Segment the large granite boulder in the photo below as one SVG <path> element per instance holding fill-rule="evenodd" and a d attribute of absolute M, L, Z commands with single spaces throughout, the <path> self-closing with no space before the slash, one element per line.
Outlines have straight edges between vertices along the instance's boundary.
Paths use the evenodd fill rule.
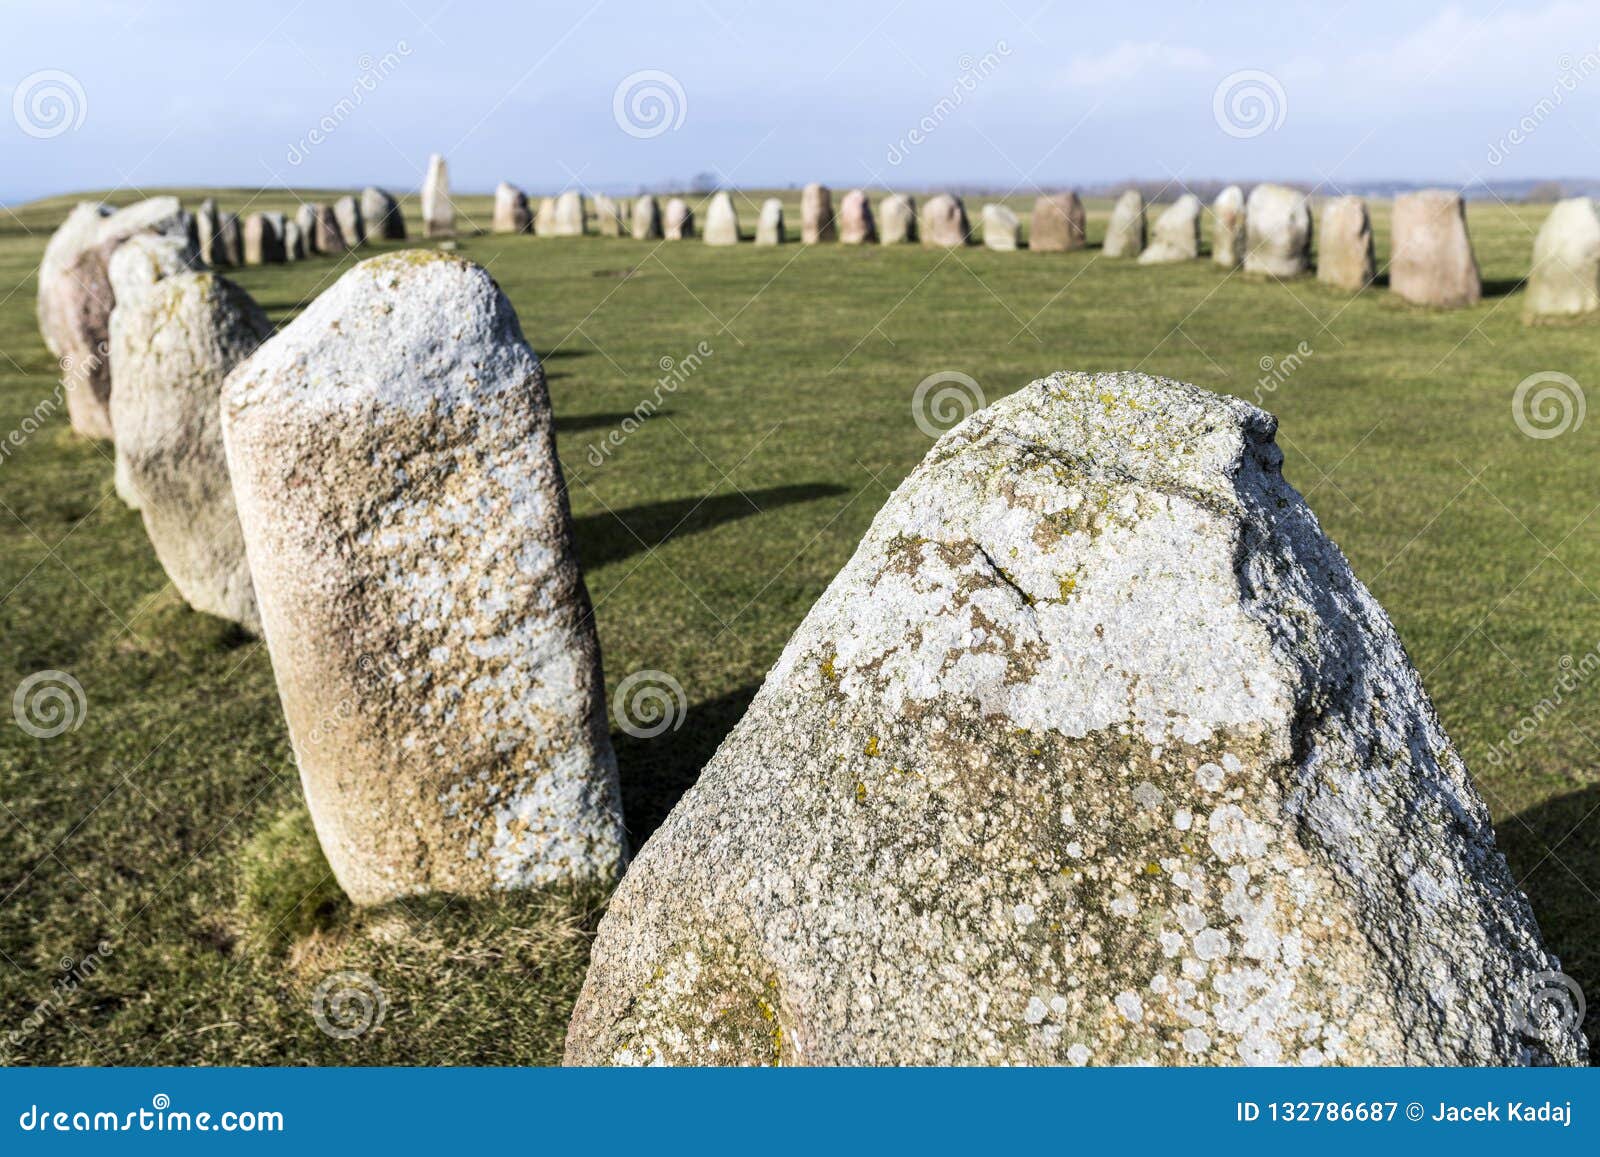
<path fill-rule="evenodd" d="M 918 217 L 918 233 L 920 242 L 924 247 L 941 248 L 958 248 L 968 244 L 971 230 L 962 199 L 949 194 L 939 194 L 924 201 Z"/>
<path fill-rule="evenodd" d="M 631 234 L 634 240 L 654 240 L 661 239 L 663 234 L 660 207 L 654 195 L 645 194 L 638 197 L 633 204 Z"/>
<path fill-rule="evenodd" d="M 332 208 L 342 236 L 348 247 L 354 248 L 366 244 L 367 228 L 364 220 L 360 203 L 354 195 L 346 195 L 337 199 L 333 204 Z"/>
<path fill-rule="evenodd" d="M 1309 271 L 1312 240 L 1312 218 L 1308 197 L 1298 190 L 1278 184 L 1262 184 L 1254 187 L 1248 197 L 1246 208 L 1246 250 L 1243 265 L 1245 271 L 1284 279 L 1298 276 Z"/>
<path fill-rule="evenodd" d="M 1340 290 L 1359 291 L 1370 285 L 1376 274 L 1374 240 L 1367 204 L 1363 198 L 1351 194 L 1329 199 L 1322 208 L 1317 250 L 1317 279 Z"/>
<path fill-rule="evenodd" d="M 1196 195 L 1185 193 L 1158 215 L 1153 227 L 1150 244 L 1139 254 L 1138 261 L 1143 264 L 1157 264 L 1189 261 L 1199 258 L 1202 204 Z"/>
<path fill-rule="evenodd" d="M 403 240 L 407 237 L 403 214 L 396 199 L 384 189 L 368 186 L 363 192 L 361 198 L 361 215 L 366 227 L 366 239 Z"/>
<path fill-rule="evenodd" d="M 496 188 L 494 199 L 491 228 L 493 232 L 504 234 L 520 234 L 532 231 L 533 219 L 526 194 L 520 189 L 503 180 Z"/>
<path fill-rule="evenodd" d="M 782 201 L 776 198 L 768 198 L 762 203 L 755 238 L 756 245 L 780 245 L 786 242 Z"/>
<path fill-rule="evenodd" d="M 877 216 L 880 243 L 884 245 L 914 243 L 917 239 L 917 210 L 914 198 L 903 194 L 889 194 L 880 199 Z"/>
<path fill-rule="evenodd" d="M 1554 206 L 1535 237 L 1532 266 L 1525 297 L 1525 309 L 1529 316 L 1572 316 L 1600 310 L 1600 209 L 1593 198 L 1580 197 L 1561 201 Z"/>
<path fill-rule="evenodd" d="M 1110 258 L 1137 258 L 1144 249 L 1146 242 L 1146 212 L 1144 198 L 1138 189 L 1130 189 L 1123 192 L 1113 206 L 1102 248 L 1102 256 Z"/>
<path fill-rule="evenodd" d="M 989 249 L 1010 251 L 1018 249 L 1020 242 L 1020 222 L 1017 214 L 1008 207 L 997 203 L 984 204 L 981 214 L 984 246 Z"/>
<path fill-rule="evenodd" d="M 441 238 L 453 236 L 455 229 L 455 211 L 450 192 L 447 161 L 439 154 L 432 153 L 421 191 L 420 200 L 424 226 L 424 236 L 430 238 Z"/>
<path fill-rule="evenodd" d="M 1479 303 L 1482 296 L 1481 278 L 1467 230 L 1464 199 L 1457 193 L 1439 188 L 1397 195 L 1392 208 L 1389 276 L 1391 291 L 1410 303 L 1441 308 L 1461 308 Z"/>
<path fill-rule="evenodd" d="M 357 903 L 372 904 L 429 891 L 468 895 L 553 883 L 611 881 L 621 869 L 626 847 L 591 608 L 578 563 L 544 375 L 508 301 L 484 268 L 440 253 L 409 251 L 374 258 L 355 266 L 231 376 L 223 391 L 222 416 L 228 458 L 266 639 L 313 821 L 338 882 Z"/>
<path fill-rule="evenodd" d="M 694 234 L 694 213 L 685 200 L 675 197 L 668 201 L 664 212 L 663 235 L 666 240 L 680 240 L 692 238 Z"/>
<path fill-rule="evenodd" d="M 222 440 L 219 398 L 225 376 L 271 335 L 270 321 L 248 294 L 224 278 L 210 273 L 183 272 L 167 277 L 117 306 L 112 318 L 112 349 L 118 377 L 111 401 L 118 463 L 124 465 L 156 556 L 181 596 L 196 610 L 226 618 L 259 635 L 260 624 Z"/>
<path fill-rule="evenodd" d="M 1037 196 L 1033 209 L 1028 240 L 1029 249 L 1037 251 L 1066 251 L 1084 248 L 1086 232 L 1086 213 L 1080 197 L 1074 192 Z"/>
<path fill-rule="evenodd" d="M 830 188 L 817 183 L 810 183 L 803 188 L 801 198 L 801 243 L 810 244 L 836 240 L 837 232 Z"/>
<path fill-rule="evenodd" d="M 737 245 L 741 240 L 737 213 L 730 194 L 726 190 L 715 193 L 707 206 L 702 238 L 706 244 L 716 246 Z"/>
<path fill-rule="evenodd" d="M 1084 1064 L 1488 1065 L 1584 1059 L 1577 1025 L 1529 1014 L 1533 991 L 1556 965 L 1496 846 L 1488 814 L 1387 618 L 1282 473 L 1272 417 L 1240 401 L 1141 374 L 1057 374 L 984 409 L 948 432 L 883 507 L 856 553 L 802 622 L 741 721 L 641 853 L 608 906 L 566 1041 L 567 1062 L 833 1065 Z"/>
<path fill-rule="evenodd" d="M 865 192 L 859 188 L 847 192 L 841 200 L 836 218 L 838 238 L 841 243 L 857 245 L 876 242 L 878 238 L 875 220 L 870 202 Z"/>
<path fill-rule="evenodd" d="M 1238 185 L 1230 185 L 1219 193 L 1212 205 L 1213 232 L 1211 253 L 1213 262 L 1229 269 L 1235 269 L 1242 263 L 1247 246 L 1247 218 L 1245 196 Z"/>

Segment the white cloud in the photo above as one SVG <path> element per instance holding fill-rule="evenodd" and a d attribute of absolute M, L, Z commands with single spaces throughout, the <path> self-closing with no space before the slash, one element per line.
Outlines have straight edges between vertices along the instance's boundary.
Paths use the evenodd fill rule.
<path fill-rule="evenodd" d="M 1107 53 L 1076 56 L 1069 61 L 1061 77 L 1062 83 L 1072 87 L 1100 87 L 1148 76 L 1153 72 L 1194 71 L 1212 67 L 1211 58 L 1203 52 L 1188 46 L 1149 41 L 1139 42 L 1123 41 Z"/>

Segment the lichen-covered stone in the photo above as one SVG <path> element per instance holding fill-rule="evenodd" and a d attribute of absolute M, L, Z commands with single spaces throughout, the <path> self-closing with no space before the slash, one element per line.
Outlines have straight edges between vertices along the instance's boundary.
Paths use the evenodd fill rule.
<path fill-rule="evenodd" d="M 367 239 L 404 240 L 407 234 L 403 214 L 395 198 L 385 190 L 377 187 L 369 187 L 363 190 L 361 201 L 361 214 L 366 227 Z"/>
<path fill-rule="evenodd" d="M 652 195 L 646 194 L 637 198 L 634 202 L 631 221 L 631 234 L 634 240 L 656 240 L 662 238 L 662 224 L 660 208 L 656 198 Z"/>
<path fill-rule="evenodd" d="M 1572 316 L 1600 310 L 1600 209 L 1593 198 L 1580 197 L 1559 201 L 1541 226 L 1534 243 L 1532 266 L 1526 293 L 1526 312 L 1531 316 Z"/>
<path fill-rule="evenodd" d="M 786 241 L 782 200 L 775 198 L 768 198 L 762 204 L 759 216 L 755 238 L 755 245 L 781 245 Z"/>
<path fill-rule="evenodd" d="M 870 202 L 865 192 L 860 189 L 851 189 L 841 200 L 837 215 L 838 240 L 844 244 L 864 244 L 877 242 L 877 229 Z"/>
<path fill-rule="evenodd" d="M 1299 276 L 1309 271 L 1312 240 L 1312 217 L 1307 196 L 1298 190 L 1278 184 L 1262 184 L 1254 187 L 1247 200 L 1246 219 L 1246 249 L 1243 266 L 1245 272 L 1284 278 Z"/>
<path fill-rule="evenodd" d="M 737 245 L 741 240 L 737 213 L 730 194 L 724 190 L 713 195 L 707 207 L 702 237 L 705 244 L 716 246 Z"/>
<path fill-rule="evenodd" d="M 798 628 L 742 720 L 639 856 L 604 916 L 566 1042 L 569 1063 L 1043 1064 L 1503 1064 L 1581 1061 L 1586 1047 L 1575 1027 L 1545 1024 L 1539 1041 L 1522 1029 L 1539 971 L 1556 967 L 1500 854 L 1485 809 L 1387 618 L 1282 474 L 1273 418 L 1243 402 L 1141 374 L 1056 374 L 978 412 L 944 436 L 880 511 L 858 550 Z"/>
<path fill-rule="evenodd" d="M 1429 189 L 1397 195 L 1392 208 L 1389 274 L 1391 291 L 1410 303 L 1441 308 L 1462 308 L 1476 304 L 1482 297 L 1481 278 L 1467 230 L 1464 199 L 1456 192 L 1440 189 Z"/>
<path fill-rule="evenodd" d="M 1247 246 L 1247 221 L 1245 196 L 1238 185 L 1230 185 L 1219 193 L 1212 205 L 1213 232 L 1211 253 L 1213 262 L 1229 269 L 1237 268 L 1242 262 Z"/>
<path fill-rule="evenodd" d="M 997 250 L 1016 250 L 1020 244 L 1020 222 L 1017 214 L 1008 207 L 997 203 L 984 204 L 981 216 L 983 231 L 983 243 L 986 248 Z"/>
<path fill-rule="evenodd" d="M 620 869 L 625 847 L 592 612 L 576 557 L 545 378 L 507 299 L 484 269 L 441 253 L 401 251 L 357 264 L 227 379 L 221 404 L 227 455 L 268 647 L 312 816 L 330 864 L 347 894 L 364 905 L 431 890 L 468 895 L 564 881 L 610 881 Z"/>
<path fill-rule="evenodd" d="M 358 199 L 353 195 L 345 195 L 337 199 L 332 206 L 334 216 L 347 247 L 354 248 L 366 244 L 367 228 Z"/>
<path fill-rule="evenodd" d="M 801 198 L 801 243 L 809 244 L 834 241 L 838 237 L 830 189 L 818 183 L 810 183 L 803 188 Z"/>
<path fill-rule="evenodd" d="M 1344 290 L 1359 291 L 1370 285 L 1376 275 L 1374 239 L 1366 201 L 1359 196 L 1347 195 L 1329 199 L 1322 208 L 1317 251 L 1317 277 L 1319 281 Z"/>
<path fill-rule="evenodd" d="M 1037 251 L 1066 251 L 1080 249 L 1085 246 L 1086 213 L 1080 197 L 1074 192 L 1037 196 L 1033 209 L 1029 232 L 1029 249 Z"/>
<path fill-rule="evenodd" d="M 692 210 L 685 200 L 675 197 L 668 201 L 664 212 L 663 235 L 666 240 L 680 240 L 692 238 L 694 234 L 694 216 Z"/>
<path fill-rule="evenodd" d="M 491 226 L 493 232 L 503 234 L 518 234 L 531 232 L 533 227 L 532 213 L 526 194 L 517 187 L 503 181 L 496 187 Z"/>
<path fill-rule="evenodd" d="M 881 245 L 914 243 L 917 239 L 917 211 L 914 198 L 904 194 L 889 194 L 880 199 L 877 217 Z"/>
<path fill-rule="evenodd" d="M 961 198 L 948 194 L 938 194 L 924 201 L 918 217 L 918 231 L 920 243 L 925 247 L 938 248 L 958 248 L 966 245 L 970 237 L 970 223 Z"/>
<path fill-rule="evenodd" d="M 1138 189 L 1129 189 L 1119 196 L 1113 206 L 1102 247 L 1102 256 L 1110 258 L 1137 258 L 1146 245 L 1146 212 L 1144 198 Z"/>
<path fill-rule="evenodd" d="M 271 334 L 270 321 L 248 294 L 224 278 L 210 273 L 180 272 L 151 285 L 126 302 L 120 299 L 112 318 L 111 339 L 117 374 L 111 402 L 119 467 L 124 464 L 157 558 L 181 596 L 195 609 L 235 621 L 254 634 L 261 631 L 222 440 L 219 403 L 224 377 Z"/>
<path fill-rule="evenodd" d="M 420 197 L 425 237 L 438 238 L 453 236 L 455 229 L 455 210 L 450 194 L 448 164 L 441 154 L 431 154 Z"/>
<path fill-rule="evenodd" d="M 1185 193 L 1159 214 L 1153 226 L 1151 242 L 1139 255 L 1138 259 L 1141 264 L 1175 263 L 1198 259 L 1200 242 L 1202 204 L 1196 195 Z"/>

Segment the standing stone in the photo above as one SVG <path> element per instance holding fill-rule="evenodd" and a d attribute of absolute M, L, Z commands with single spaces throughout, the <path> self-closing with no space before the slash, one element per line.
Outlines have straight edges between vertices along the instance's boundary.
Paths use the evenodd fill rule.
<path fill-rule="evenodd" d="M 755 245 L 779 245 L 784 243 L 785 236 L 783 206 L 781 200 L 774 198 L 768 198 L 762 203 L 755 238 Z"/>
<path fill-rule="evenodd" d="M 112 343 L 119 374 L 112 401 L 119 465 L 124 463 L 157 558 L 182 597 L 196 610 L 231 620 L 259 635 L 260 623 L 224 451 L 219 403 L 224 378 L 272 333 L 267 316 L 245 292 L 218 274 L 187 272 L 168 277 L 118 307 L 112 318 Z M 292 477 L 291 462 L 280 477 Z"/>
<path fill-rule="evenodd" d="M 837 229 L 839 241 L 844 244 L 856 244 L 873 243 L 877 241 L 877 231 L 870 203 L 865 192 L 858 188 L 846 193 L 841 201 L 837 218 Z"/>
<path fill-rule="evenodd" d="M 657 200 L 653 195 L 645 194 L 636 199 L 633 206 L 631 234 L 634 240 L 653 240 L 663 238 L 661 215 Z"/>
<path fill-rule="evenodd" d="M 834 241 L 837 235 L 831 193 L 828 187 L 812 182 L 804 187 L 801 198 L 801 239 L 804 244 Z"/>
<path fill-rule="evenodd" d="M 205 198 L 195 216 L 197 246 L 200 258 L 210 265 L 222 265 L 226 256 L 221 251 L 220 239 L 221 219 L 217 201 L 213 198 Z"/>
<path fill-rule="evenodd" d="M 555 202 L 552 230 L 555 236 L 582 236 L 586 231 L 586 214 L 581 194 L 575 190 L 568 190 L 560 195 Z"/>
<path fill-rule="evenodd" d="M 282 217 L 264 212 L 257 212 L 249 215 L 244 221 L 242 231 L 244 264 L 249 265 L 258 265 L 270 263 L 281 263 L 284 259 L 282 234 L 279 225 Z"/>
<path fill-rule="evenodd" d="M 1237 268 L 1243 260 L 1247 245 L 1246 206 L 1244 195 L 1238 185 L 1231 185 L 1220 192 L 1212 205 L 1213 225 L 1212 262 L 1230 269 Z"/>
<path fill-rule="evenodd" d="M 146 351 L 140 346 L 118 345 L 119 313 L 138 308 L 137 304 L 160 280 L 201 267 L 198 253 L 183 239 L 173 236 L 137 234 L 117 248 L 108 265 L 108 276 L 115 304 L 109 319 L 109 361 L 111 381 L 110 413 L 113 427 L 115 492 L 131 509 L 139 509 L 140 501 L 124 450 L 123 439 L 116 427 L 118 416 L 117 390 L 128 388 L 129 373 L 136 371 Z"/>
<path fill-rule="evenodd" d="M 1592 198 L 1580 197 L 1560 201 L 1553 208 L 1538 232 L 1534 245 L 1532 268 L 1527 286 L 1526 311 L 1531 316 L 1570 316 L 1600 310 L 1600 210 Z"/>
<path fill-rule="evenodd" d="M 221 405 L 227 457 L 272 664 L 313 821 L 338 882 L 357 904 L 374 904 L 426 892 L 472 895 L 545 884 L 612 881 L 622 867 L 626 846 L 591 606 L 579 568 L 544 374 L 507 299 L 482 267 L 443 254 L 416 251 L 379 256 L 357 265 L 227 379 Z"/>
<path fill-rule="evenodd" d="M 728 191 L 719 191 L 712 198 L 707 208 L 702 240 L 708 245 L 723 246 L 738 244 L 741 238 L 736 210 Z"/>
<path fill-rule="evenodd" d="M 313 206 L 314 212 L 312 243 L 316 252 L 323 254 L 337 255 L 345 252 L 348 247 L 348 242 L 331 207 L 320 203 Z"/>
<path fill-rule="evenodd" d="M 285 260 L 290 262 L 302 260 L 307 256 L 305 239 L 297 220 L 286 220 L 284 226 L 284 246 Z"/>
<path fill-rule="evenodd" d="M 1448 190 L 1434 189 L 1402 194 L 1395 198 L 1391 219 L 1390 288 L 1399 297 L 1414 304 L 1445 308 L 1461 308 L 1479 303 L 1482 296 L 1481 278 L 1468 234 L 1463 197 Z"/>
<path fill-rule="evenodd" d="M 241 222 L 237 214 L 229 213 L 222 218 L 219 242 L 223 265 L 236 267 L 243 265 L 243 247 Z"/>
<path fill-rule="evenodd" d="M 1138 261 L 1143 264 L 1176 263 L 1199 258 L 1202 204 L 1196 195 L 1185 193 L 1158 215 L 1153 230 L 1151 244 L 1139 254 Z"/>
<path fill-rule="evenodd" d="M 952 248 L 964 246 L 968 243 L 970 227 L 962 199 L 948 194 L 939 194 L 925 201 L 921 210 L 918 227 L 921 244 L 925 247 Z"/>
<path fill-rule="evenodd" d="M 74 319 L 67 300 L 63 278 L 85 252 L 94 246 L 103 220 L 114 211 L 110 207 L 99 203 L 79 202 L 47 243 L 39 268 L 36 301 L 36 313 L 41 336 L 52 355 L 61 359 L 71 347 Z"/>
<path fill-rule="evenodd" d="M 1373 234 L 1366 201 L 1358 196 L 1348 195 L 1329 199 L 1322 208 L 1317 254 L 1317 277 L 1319 281 L 1344 290 L 1358 291 L 1367 287 L 1376 275 Z"/>
<path fill-rule="evenodd" d="M 395 198 L 386 191 L 376 187 L 368 187 L 363 191 L 361 199 L 361 214 L 366 227 L 366 239 L 403 240 L 407 237 L 403 214 Z"/>
<path fill-rule="evenodd" d="M 1000 204 L 991 203 L 985 205 L 982 210 L 983 240 L 985 247 L 996 250 L 1016 250 L 1020 243 L 1020 222 L 1015 212 L 1008 207 Z"/>
<path fill-rule="evenodd" d="M 1534 992 L 1557 966 L 1496 845 L 1489 816 L 1388 619 L 1282 474 L 1273 418 L 1243 402 L 1142 374 L 1058 374 L 1009 396 L 949 431 L 887 502 L 851 560 L 804 619 L 742 719 L 639 856 L 608 905 L 566 1040 L 566 1062 L 837 1065 L 1110 1064 L 1493 1065 L 1583 1061 L 1587 1050 L 1577 1024 L 1527 1015 Z"/>
<path fill-rule="evenodd" d="M 439 154 L 431 154 L 421 193 L 421 207 L 424 223 L 424 235 L 429 238 L 451 237 L 455 230 L 455 212 L 450 193 L 447 161 Z"/>
<path fill-rule="evenodd" d="M 622 207 L 608 195 L 596 194 L 594 198 L 594 211 L 599 235 L 605 237 L 620 237 L 624 235 L 625 229 Z"/>
<path fill-rule="evenodd" d="M 1144 198 L 1138 189 L 1129 189 L 1124 192 L 1114 204 L 1108 223 L 1106 235 L 1102 247 L 1102 256 L 1110 258 L 1137 258 L 1144 249 L 1146 241 L 1146 214 Z"/>
<path fill-rule="evenodd" d="M 346 195 L 336 200 L 333 205 L 333 211 L 346 245 L 352 248 L 366 244 L 367 232 L 359 201 L 352 195 Z"/>
<path fill-rule="evenodd" d="M 917 217 L 915 201 L 912 197 L 900 194 L 888 194 L 880 200 L 878 211 L 878 221 L 881 244 L 886 245 L 911 243 L 917 241 Z"/>
<path fill-rule="evenodd" d="M 501 234 L 520 234 L 532 231 L 532 216 L 526 194 L 520 189 L 503 180 L 496 188 L 493 210 L 492 231 Z"/>
<path fill-rule="evenodd" d="M 1083 248 L 1086 243 L 1086 213 L 1081 200 L 1075 191 L 1037 197 L 1034 205 L 1029 236 L 1029 249 L 1039 251 L 1069 251 Z"/>
<path fill-rule="evenodd" d="M 308 251 L 314 251 L 314 239 L 317 213 L 315 204 L 302 202 L 296 211 L 295 219 L 306 242 Z"/>
<path fill-rule="evenodd" d="M 1297 190 L 1279 184 L 1262 184 L 1254 187 L 1247 200 L 1246 217 L 1247 244 L 1243 267 L 1245 272 L 1264 274 L 1279 278 L 1289 278 L 1303 274 L 1309 270 L 1312 239 L 1312 217 L 1307 196 Z"/>
<path fill-rule="evenodd" d="M 665 212 L 664 229 L 664 237 L 668 240 L 679 240 L 693 238 L 694 226 L 693 212 L 682 198 L 672 198 L 667 204 Z"/>
<path fill-rule="evenodd" d="M 550 236 L 555 234 L 555 213 L 556 205 L 555 198 L 547 196 L 541 198 L 535 211 L 534 232 L 539 236 Z"/>

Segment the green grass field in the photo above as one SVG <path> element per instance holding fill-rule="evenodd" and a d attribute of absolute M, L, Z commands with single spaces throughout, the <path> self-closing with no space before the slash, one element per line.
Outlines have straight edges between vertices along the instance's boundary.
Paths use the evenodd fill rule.
<path fill-rule="evenodd" d="M 1600 418 L 1544 440 L 1525 436 L 1513 419 L 1513 390 L 1532 373 L 1559 370 L 1586 387 L 1600 383 L 1600 327 L 1586 323 L 1526 327 L 1519 292 L 1543 207 L 1472 205 L 1469 215 L 1487 292 L 1480 308 L 1447 314 L 1408 308 L 1379 287 L 1353 297 L 1305 280 L 1280 285 L 1227 274 L 1207 262 L 1150 268 L 1098 258 L 1108 203 L 1094 202 L 1088 250 L 1071 254 L 836 247 L 726 248 L 604 239 L 462 236 L 460 253 L 492 269 L 546 365 L 610 689 L 635 669 L 665 670 L 683 684 L 691 706 L 682 727 L 647 742 L 615 732 L 634 840 L 651 832 L 736 721 L 794 627 L 852 551 L 878 507 L 932 444 L 912 417 L 914 387 L 939 370 L 970 374 L 991 401 L 1055 369 L 1141 369 L 1257 400 L 1280 417 L 1287 472 L 1393 618 L 1494 813 L 1504 850 L 1566 972 L 1600 996 L 1600 687 L 1584 681 L 1600 632 Z M 0 694 L 42 668 L 71 672 L 88 697 L 82 726 L 50 740 L 31 737 L 6 718 L 0 736 L 0 1055 L 23 1064 L 493 1064 L 555 1062 L 603 896 L 526 894 L 487 903 L 435 900 L 358 913 L 342 902 L 311 837 L 264 647 L 187 608 L 165 581 L 136 516 L 114 497 L 108 448 L 73 438 L 61 409 L 0 463 Z M 34 266 L 71 198 L 0 212 L 0 441 L 53 393 L 60 372 L 36 332 Z M 388 1002 L 381 1025 L 355 1040 L 327 1036 L 311 1015 L 315 986 L 338 969 L 370 974 Z M 340 274 L 352 258 L 239 271 L 237 278 L 281 324 Z M 593 451 L 701 342 L 709 352 L 652 417 L 603 455 Z M 294 196 L 222 190 L 223 208 L 293 208 Z M 462 198 L 462 226 L 488 225 L 488 198 Z M 1500 741 L 1535 708 L 1543 721 L 1515 746 Z M 1376 206 L 1380 265 L 1388 246 L 1387 206 Z M 789 229 L 798 228 L 798 193 L 788 192 Z M 752 233 L 758 194 L 740 208 Z"/>

